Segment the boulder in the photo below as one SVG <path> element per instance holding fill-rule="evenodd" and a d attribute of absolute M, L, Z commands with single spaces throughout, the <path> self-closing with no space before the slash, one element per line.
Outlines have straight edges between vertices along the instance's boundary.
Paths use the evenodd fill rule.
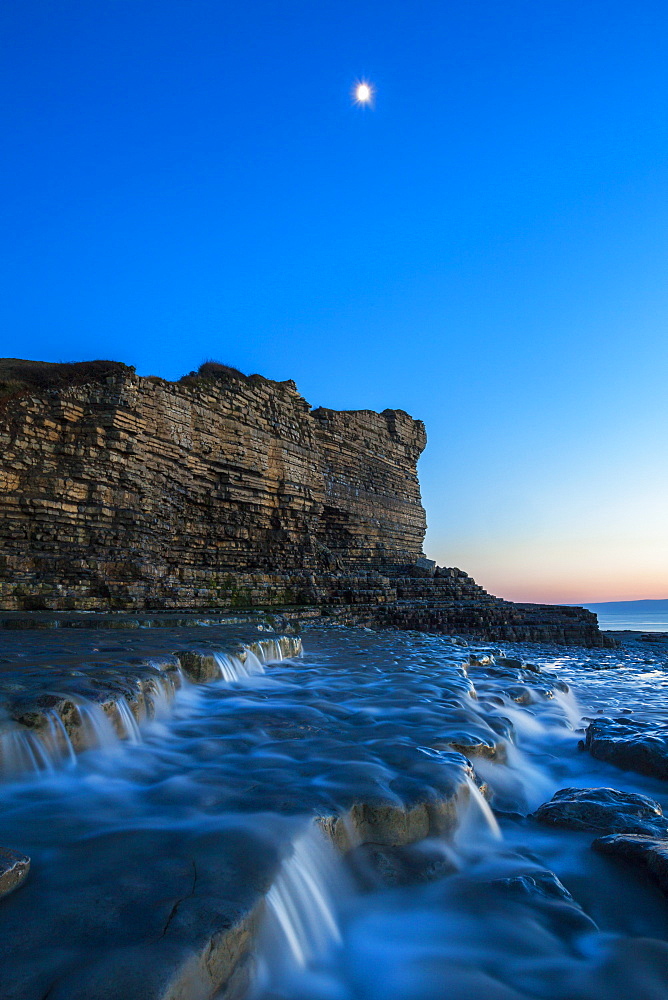
<path fill-rule="evenodd" d="M 625 834 L 614 834 L 595 840 L 592 846 L 596 850 L 602 853 L 616 855 L 633 863 L 641 865 L 656 882 L 663 892 L 668 894 L 668 840 L 656 838 Z"/>
<path fill-rule="evenodd" d="M 664 816 L 660 805 L 644 795 L 605 788 L 564 788 L 555 793 L 552 799 L 539 807 L 532 817 L 542 823 L 577 830 L 638 834 L 654 837 L 668 837 L 668 821 Z"/>
<path fill-rule="evenodd" d="M 609 762 L 620 768 L 668 780 L 668 728 L 656 727 L 626 717 L 616 719 L 602 718 L 592 721 L 586 730 L 584 742 L 580 745 L 598 759 Z"/>
<path fill-rule="evenodd" d="M 4 896 L 11 892 L 24 882 L 30 870 L 30 858 L 22 854 L 9 849 L 0 847 L 0 896 Z"/>

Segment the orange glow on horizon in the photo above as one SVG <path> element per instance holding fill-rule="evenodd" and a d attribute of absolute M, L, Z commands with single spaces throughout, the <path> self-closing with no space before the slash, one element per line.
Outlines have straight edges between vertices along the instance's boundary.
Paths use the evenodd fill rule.
<path fill-rule="evenodd" d="M 621 539 L 616 547 L 602 545 L 596 540 L 571 546 L 552 540 L 533 543 L 515 538 L 514 542 L 470 541 L 459 545 L 439 546 L 434 557 L 439 565 L 459 567 L 473 577 L 479 585 L 495 596 L 520 603 L 570 604 L 574 605 L 593 604 L 617 601 L 668 600 L 668 554 L 660 544 L 624 544 Z"/>

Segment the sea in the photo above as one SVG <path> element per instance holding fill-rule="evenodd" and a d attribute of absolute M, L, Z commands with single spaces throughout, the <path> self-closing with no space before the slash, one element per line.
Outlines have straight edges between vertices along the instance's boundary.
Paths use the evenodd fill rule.
<path fill-rule="evenodd" d="M 668 633 L 668 607 L 657 610 L 640 609 L 634 610 L 606 608 L 599 604 L 583 605 L 597 614 L 600 628 L 606 631 L 616 631 L 629 630 L 643 632 L 651 632 Z M 667 602 L 655 602 L 662 605 Z"/>

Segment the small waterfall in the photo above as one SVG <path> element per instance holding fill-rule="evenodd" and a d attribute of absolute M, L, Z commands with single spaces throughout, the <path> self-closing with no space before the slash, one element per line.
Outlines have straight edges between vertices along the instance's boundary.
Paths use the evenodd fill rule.
<path fill-rule="evenodd" d="M 8 719 L 0 723 L 0 776 L 11 777 L 18 774 L 47 772 L 64 765 L 76 763 L 78 752 L 93 748 L 110 747 L 122 740 L 135 744 L 142 741 L 141 729 L 125 697 L 119 696 L 103 705 L 77 696 L 65 695 L 67 702 L 77 710 L 66 718 L 70 733 L 56 709 L 45 710 L 37 725 L 30 727 Z M 242 647 L 239 654 L 211 653 L 219 669 L 221 678 L 228 682 L 235 682 L 265 672 L 264 663 L 278 661 L 301 653 L 301 639 L 288 637 L 261 640 L 252 647 Z M 168 717 L 176 692 L 191 686 L 174 655 L 145 661 L 157 671 L 154 676 L 142 681 L 140 686 L 142 721 Z"/>
<path fill-rule="evenodd" d="M 138 724 L 125 698 L 121 695 L 115 702 L 116 713 L 122 730 L 119 734 L 121 739 L 125 739 L 132 743 L 137 743 L 141 741 L 141 735 Z"/>
<path fill-rule="evenodd" d="M 56 711 L 52 711 L 48 713 L 48 722 L 49 734 L 45 742 L 47 745 L 52 744 L 56 752 L 54 759 L 61 761 L 66 760 L 68 764 L 73 765 L 76 763 L 76 754 L 70 738 L 62 720 Z"/>
<path fill-rule="evenodd" d="M 248 675 L 265 673 L 263 662 L 259 659 L 250 647 L 246 652 L 246 656 L 244 662 L 244 666 Z"/>
<path fill-rule="evenodd" d="M 333 847 L 318 828 L 313 824 L 295 840 L 291 854 L 283 863 L 277 877 L 266 898 L 267 907 L 261 938 L 258 977 L 264 985 L 278 973 L 285 975 L 305 967 L 330 946 L 340 943 L 341 937 L 336 911 L 336 898 L 342 887 L 343 871 Z"/>
<path fill-rule="evenodd" d="M 260 659 L 265 663 L 278 662 L 296 653 L 290 651 L 290 647 L 301 649 L 301 644 L 283 637 L 279 639 L 265 639 L 258 643 Z M 288 654 L 284 655 L 283 645 L 288 645 Z"/>
<path fill-rule="evenodd" d="M 302 654 L 302 644 L 299 638 L 282 636 L 277 638 L 261 640 L 251 646 L 244 646 L 239 654 L 230 654 L 219 652 L 211 653 L 219 668 L 221 677 L 228 682 L 235 682 L 251 676 L 265 673 L 264 665 L 273 662 L 280 662 L 286 659 Z"/>
<path fill-rule="evenodd" d="M 220 675 L 226 682 L 234 682 L 251 676 L 255 674 L 260 674 L 264 673 L 264 667 L 260 661 L 251 650 L 247 650 L 245 659 L 231 654 L 217 653 L 213 653 L 212 655 L 220 670 Z"/>
<path fill-rule="evenodd" d="M 465 778 L 468 789 L 468 795 L 464 805 L 459 808 L 459 822 L 454 837 L 454 844 L 459 848 L 475 848 L 481 840 L 501 840 L 502 836 L 498 823 L 489 804 L 471 777 L 466 774 Z"/>
<path fill-rule="evenodd" d="M 176 657 L 170 657 L 166 660 L 152 658 L 147 660 L 148 665 L 154 668 L 158 673 L 144 690 L 147 717 L 151 719 L 163 719 L 169 715 L 171 708 L 171 704 L 178 691 L 184 688 L 188 682 Z"/>
<path fill-rule="evenodd" d="M 278 662 L 295 657 L 299 657 L 303 655 L 303 648 L 301 639 L 297 637 L 285 636 L 281 636 L 273 639 L 265 639 L 253 644 L 253 648 L 260 660 L 264 663 Z"/>
<path fill-rule="evenodd" d="M 44 769 L 39 765 L 43 759 L 43 750 L 31 731 L 24 731 L 23 727 L 17 726 L 5 729 L 0 735 L 0 758 L 3 775 L 9 775 L 22 771 L 38 771 Z"/>
<path fill-rule="evenodd" d="M 568 725 L 573 730 L 577 730 L 582 726 L 582 722 L 584 711 L 578 702 L 576 697 L 570 689 L 567 692 L 556 690 L 554 696 L 555 701 L 557 702 L 561 709 Z"/>
<path fill-rule="evenodd" d="M 177 685 L 169 675 L 155 677 L 155 683 L 144 691 L 146 705 L 147 717 L 151 719 L 164 719 L 170 714 L 171 704 L 177 692 L 183 685 L 183 681 Z"/>
<path fill-rule="evenodd" d="M 555 790 L 554 780 L 522 750 L 511 743 L 506 743 L 506 759 L 504 763 L 499 763 L 480 758 L 476 762 L 476 771 L 479 777 L 486 782 L 494 794 L 494 801 L 502 809 L 525 813 L 533 810 L 552 795 Z"/>
<path fill-rule="evenodd" d="M 68 734 L 60 717 L 54 709 L 45 711 L 43 724 L 38 728 L 33 729 L 9 721 L 0 736 L 0 772 L 4 776 L 10 776 L 24 772 L 49 772 L 64 761 L 72 763 L 75 759 L 75 752 Z"/>
<path fill-rule="evenodd" d="M 110 720 L 100 705 L 94 702 L 78 700 L 76 706 L 80 721 L 81 735 L 81 748 L 110 746 L 117 742 L 118 737 Z"/>

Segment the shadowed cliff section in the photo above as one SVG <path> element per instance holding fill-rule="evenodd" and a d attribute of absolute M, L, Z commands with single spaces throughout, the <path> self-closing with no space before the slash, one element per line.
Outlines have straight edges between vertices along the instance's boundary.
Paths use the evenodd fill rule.
<path fill-rule="evenodd" d="M 119 362 L 102 360 L 71 363 L 53 363 L 7 358 L 0 360 L 0 405 L 15 397 L 31 392 L 65 388 L 73 386 L 104 382 L 108 377 L 134 374 L 134 369 Z"/>
<path fill-rule="evenodd" d="M 0 362 L 0 608 L 4 610 L 76 610 L 208 608 L 314 605 L 348 615 L 348 619 L 430 631 L 467 632 L 488 636 L 602 644 L 595 617 L 580 609 L 567 613 L 518 607 L 490 596 L 459 570 L 434 572 L 419 565 L 426 525 L 415 464 L 426 444 L 425 426 L 401 410 L 369 411 L 312 410 L 291 381 L 277 382 L 210 361 L 177 382 L 137 376 L 133 368 L 111 361 L 54 364 L 8 359 Z"/>

